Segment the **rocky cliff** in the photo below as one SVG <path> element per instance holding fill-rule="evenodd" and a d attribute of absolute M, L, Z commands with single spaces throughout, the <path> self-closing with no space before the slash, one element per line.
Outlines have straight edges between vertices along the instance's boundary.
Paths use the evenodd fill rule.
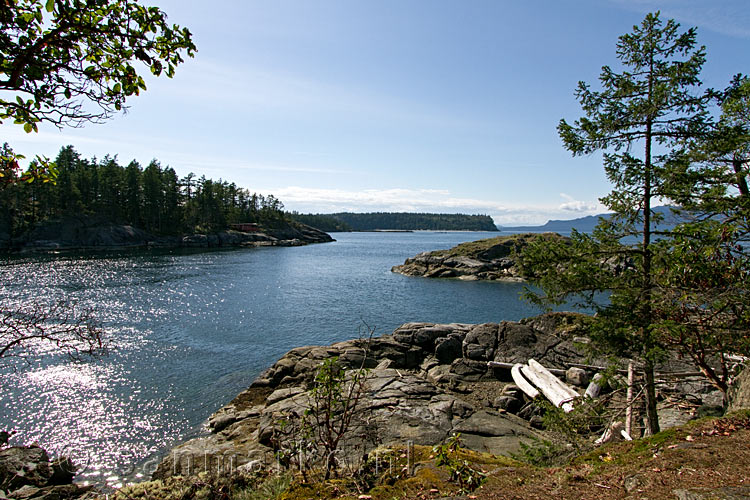
<path fill-rule="evenodd" d="M 410 276 L 417 276 L 435 278 L 457 278 L 465 280 L 494 280 L 521 281 L 523 277 L 516 266 L 515 255 L 532 240 L 538 238 L 563 238 L 555 233 L 527 234 L 504 236 L 463 243 L 447 250 L 439 250 L 421 253 L 406 260 L 404 264 L 393 267 L 391 271 Z"/>
<path fill-rule="evenodd" d="M 518 450 L 521 443 L 541 436 L 539 410 L 512 384 L 507 370 L 488 368 L 488 361 L 515 363 L 534 358 L 549 368 L 566 368 L 572 363 L 605 361 L 588 358 L 585 344 L 586 316 L 569 313 L 551 313 L 519 322 L 488 323 L 479 325 L 459 324 L 407 323 L 388 335 L 367 340 L 351 340 L 327 346 L 300 347 L 288 352 L 255 380 L 252 385 L 210 418 L 206 434 L 176 447 L 161 463 L 154 475 L 158 478 L 199 472 L 195 467 L 231 462 L 232 466 L 254 467 L 258 464 L 275 462 L 274 436 L 280 421 L 303 414 L 311 404 L 310 388 L 317 369 L 324 360 L 335 356 L 345 368 L 366 367 L 370 369 L 352 433 L 342 445 L 343 453 L 355 451 L 360 456 L 380 446 L 402 445 L 408 442 L 425 445 L 440 443 L 453 433 L 461 433 L 464 445 L 473 450 L 505 455 Z M 692 404 L 709 403 L 722 398 L 701 380 L 683 381 L 664 389 L 670 404 L 693 397 Z M 675 425 L 690 418 L 683 410 L 672 415 L 664 407 L 665 425 Z M 582 394 L 586 380 L 591 374 L 579 370 L 568 382 L 581 384 L 577 390 Z M 673 360 L 668 368 L 674 372 L 690 368 L 684 361 Z"/>
<path fill-rule="evenodd" d="M 150 248 L 206 248 L 252 246 L 293 246 L 334 241 L 328 234 L 308 226 L 294 222 L 275 228 L 269 228 L 256 232 L 243 232 L 230 230 L 209 234 L 193 234 L 174 236 L 156 236 L 133 226 L 117 224 L 105 219 L 93 216 L 71 216 L 61 219 L 41 223 L 21 237 L 11 239 L 6 232 L 0 231 L 0 247 L 12 251 L 26 252 L 68 250 L 96 250 Z"/>

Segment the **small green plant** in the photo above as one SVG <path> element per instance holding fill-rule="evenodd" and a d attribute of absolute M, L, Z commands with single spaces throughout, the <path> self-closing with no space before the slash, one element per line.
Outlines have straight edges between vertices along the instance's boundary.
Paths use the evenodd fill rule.
<path fill-rule="evenodd" d="M 364 396 L 369 372 L 365 367 L 368 357 L 369 347 L 374 330 L 365 325 L 368 337 L 361 339 L 363 355 L 359 368 L 347 370 L 345 363 L 336 356 L 324 360 L 317 369 L 312 385 L 308 391 L 306 408 L 301 412 L 289 411 L 274 420 L 272 443 L 279 464 L 288 468 L 297 466 L 307 481 L 308 472 L 316 464 L 324 463 L 325 480 L 330 479 L 332 475 L 337 477 L 342 466 L 347 465 L 353 475 L 363 460 L 355 467 L 351 467 L 343 456 L 337 457 L 345 439 L 351 439 L 355 430 L 360 433 L 359 437 L 369 442 L 377 443 L 377 436 L 373 440 L 371 426 L 367 418 L 362 416 L 361 401 Z M 363 448 L 360 457 L 366 454 Z"/>
<path fill-rule="evenodd" d="M 332 474 L 338 474 L 338 464 L 336 455 L 342 440 L 351 429 L 353 419 L 357 412 L 358 405 L 363 395 L 368 371 L 363 368 L 347 372 L 341 364 L 338 357 L 333 357 L 323 361 L 316 374 L 313 388 L 309 391 L 310 397 L 310 405 L 304 412 L 305 419 L 311 423 L 316 442 L 323 451 L 324 455 L 326 472 L 325 479 L 329 479 Z"/>
<path fill-rule="evenodd" d="M 472 467 L 467 460 L 460 458 L 461 445 L 460 444 L 460 433 L 452 435 L 445 443 L 434 446 L 433 451 L 436 455 L 436 465 L 441 466 L 445 466 L 450 473 L 452 481 L 458 484 L 462 492 L 471 492 L 478 488 L 486 479 L 486 474 L 479 470 Z"/>
<path fill-rule="evenodd" d="M 537 466 L 551 466 L 562 465 L 575 456 L 584 453 L 593 447 L 591 436 L 605 428 L 610 417 L 605 414 L 604 400 L 583 400 L 578 402 L 572 412 L 567 413 L 548 402 L 539 400 L 536 404 L 542 409 L 543 427 L 556 438 L 552 440 L 533 438 L 530 443 L 520 443 L 520 452 L 511 455 L 514 459 Z"/>
<path fill-rule="evenodd" d="M 234 492 L 234 500 L 261 500 L 274 499 L 278 497 L 290 487 L 292 480 L 292 476 L 288 474 L 273 475 L 267 479 L 256 487 L 252 488 L 248 488 Z"/>
<path fill-rule="evenodd" d="M 297 469 L 302 475 L 304 480 L 308 481 L 308 472 L 312 467 L 317 457 L 317 446 L 315 442 L 312 428 L 309 421 L 305 416 L 293 411 L 289 411 L 279 416 L 273 423 L 273 434 L 271 440 L 271 445 L 275 450 L 275 457 L 279 465 L 287 469 Z"/>
<path fill-rule="evenodd" d="M 568 461 L 572 451 L 566 445 L 533 437 L 531 443 L 520 442 L 520 452 L 510 454 L 513 459 L 539 467 L 556 466 Z"/>
<path fill-rule="evenodd" d="M 592 434 L 599 432 L 606 427 L 609 418 L 605 413 L 603 400 L 583 400 L 578 403 L 571 412 L 567 413 L 545 401 L 539 403 L 544 407 L 543 422 L 545 429 L 557 433 L 579 453 L 586 451 L 592 445 L 587 438 Z"/>

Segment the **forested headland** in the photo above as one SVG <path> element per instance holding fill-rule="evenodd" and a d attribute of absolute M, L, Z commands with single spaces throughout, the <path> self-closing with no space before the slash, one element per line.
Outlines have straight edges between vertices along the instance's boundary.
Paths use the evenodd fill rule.
<path fill-rule="evenodd" d="M 144 167 L 134 160 L 125 165 L 119 163 L 117 156 L 106 156 L 99 160 L 82 158 L 72 145 L 62 148 L 54 162 L 57 173 L 56 182 L 37 180 L 30 182 L 16 182 L 17 171 L 9 169 L 1 179 L 5 186 L 0 192 L 0 231 L 11 237 L 20 236 L 41 222 L 68 216 L 93 215 L 111 222 L 137 227 L 156 235 L 173 235 L 216 232 L 227 228 L 234 223 L 255 223 L 270 228 L 282 227 L 288 223 L 282 202 L 273 196 L 253 193 L 230 182 L 222 180 L 214 181 L 203 176 L 197 177 L 192 173 L 180 178 L 172 167 L 163 166 L 155 159 Z M 5 143 L 4 152 L 10 148 Z"/>
<path fill-rule="evenodd" d="M 326 232 L 346 232 L 353 231 L 352 227 L 348 224 L 330 215 L 322 214 L 303 214 L 293 211 L 287 214 L 296 221 Z"/>
<path fill-rule="evenodd" d="M 498 229 L 489 215 L 446 214 L 424 213 L 390 212 L 356 213 L 343 212 L 330 214 L 301 214 L 293 213 L 292 217 L 298 221 L 328 232 L 341 231 L 413 230 L 497 231 Z"/>

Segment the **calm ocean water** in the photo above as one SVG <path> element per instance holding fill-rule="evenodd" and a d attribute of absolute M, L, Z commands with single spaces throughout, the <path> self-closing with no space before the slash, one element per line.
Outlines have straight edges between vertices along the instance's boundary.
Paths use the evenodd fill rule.
<path fill-rule="evenodd" d="M 483 323 L 518 319 L 536 314 L 540 311 L 519 300 L 520 284 L 410 278 L 389 272 L 391 267 L 422 251 L 447 248 L 461 242 L 493 236 L 499 233 L 449 232 L 417 232 L 413 233 L 336 233 L 337 242 L 303 247 L 244 249 L 208 252 L 147 252 L 123 254 L 13 258 L 0 264 L 0 291 L 3 301 L 20 303 L 31 298 L 53 300 L 64 297 L 95 308 L 115 348 L 106 358 L 77 364 L 40 348 L 36 359 L 13 370 L 6 364 L 0 368 L 0 429 L 16 429 L 15 443 L 38 443 L 55 452 L 71 455 L 85 467 L 82 479 L 112 485 L 148 472 L 158 458 L 171 445 L 197 434 L 208 416 L 248 386 L 255 377 L 289 349 L 302 345 L 325 344 L 356 337 L 363 321 L 382 335 L 408 321 Z"/>

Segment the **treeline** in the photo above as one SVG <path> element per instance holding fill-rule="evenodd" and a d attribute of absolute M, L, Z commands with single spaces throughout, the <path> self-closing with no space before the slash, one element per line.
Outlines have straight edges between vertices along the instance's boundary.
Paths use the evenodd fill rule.
<path fill-rule="evenodd" d="M 355 231 L 390 230 L 459 230 L 482 231 L 497 231 L 498 229 L 489 215 L 446 214 L 422 213 L 393 212 L 377 212 L 373 213 L 336 213 L 323 216 L 333 219 Z M 321 217 L 320 213 L 312 217 Z"/>
<path fill-rule="evenodd" d="M 325 232 L 345 232 L 353 230 L 351 226 L 329 215 L 319 214 L 301 214 L 295 211 L 287 214 L 291 219 L 303 224 L 310 226 Z"/>
<path fill-rule="evenodd" d="M 262 196 L 222 180 L 214 181 L 203 176 L 198 178 L 191 173 L 180 179 L 173 168 L 161 166 L 157 160 L 153 160 L 144 168 L 135 160 L 124 166 L 119 164 L 116 156 L 105 156 L 101 161 L 82 159 L 72 146 L 63 147 L 54 162 L 57 173 L 56 182 L 13 182 L 7 175 L 13 175 L 12 171 L 5 172 L 6 189 L 0 190 L 0 206 L 4 219 L 3 224 L 11 234 L 18 235 L 42 220 L 72 215 L 95 215 L 104 217 L 114 222 L 132 225 L 156 234 L 181 234 L 191 232 L 211 232 L 227 228 L 231 223 L 252 222 L 271 227 L 286 224 L 282 202 L 272 195 Z"/>

